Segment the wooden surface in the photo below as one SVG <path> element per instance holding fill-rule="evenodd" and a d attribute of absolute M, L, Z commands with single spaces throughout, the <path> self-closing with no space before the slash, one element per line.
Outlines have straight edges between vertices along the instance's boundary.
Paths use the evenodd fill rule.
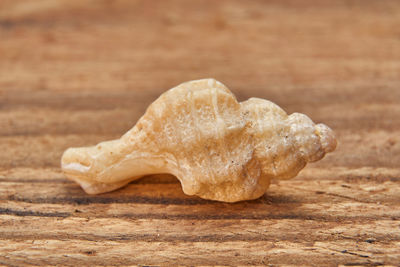
<path fill-rule="evenodd" d="M 9 265 L 174 265 L 234 265 L 299 264 L 323 266 L 350 265 L 399 265 L 400 258 L 400 1 L 106 1 L 0 0 L 0 264 Z M 132 127 L 148 105 L 164 91 L 184 81 L 212 76 L 225 83 L 242 100 L 255 96 L 270 99 L 290 113 L 296 111 L 308 114 L 315 122 L 324 122 L 336 131 L 339 142 L 337 150 L 318 163 L 308 165 L 296 179 L 273 183 L 265 196 L 258 200 L 232 204 L 218 203 L 184 195 L 175 177 L 162 175 L 145 178 L 115 192 L 94 196 L 86 195 L 76 184 L 65 179 L 59 168 L 60 155 L 66 147 L 88 145 L 119 136 Z"/>

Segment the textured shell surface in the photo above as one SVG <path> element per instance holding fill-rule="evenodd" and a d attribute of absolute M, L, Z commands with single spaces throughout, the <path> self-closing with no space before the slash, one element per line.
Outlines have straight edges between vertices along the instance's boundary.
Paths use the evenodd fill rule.
<path fill-rule="evenodd" d="M 295 177 L 306 164 L 321 159 L 325 154 L 334 150 L 336 146 L 336 140 L 333 131 L 324 124 L 315 124 L 305 115 L 298 113 L 288 115 L 277 105 L 267 100 L 256 98 L 251 98 L 243 102 L 239 103 L 231 92 L 221 83 L 213 79 L 203 79 L 184 83 L 167 91 L 151 104 L 135 126 L 119 139 L 100 143 L 95 146 L 78 148 L 69 148 L 64 152 L 61 162 L 62 168 L 67 177 L 77 182 L 89 195 L 111 191 L 123 186 L 132 181 L 149 174 L 170 173 L 177 177 L 181 183 L 184 193 L 208 199 L 229 202 L 254 199 L 263 195 L 269 186 L 271 179 L 286 179 Z"/>

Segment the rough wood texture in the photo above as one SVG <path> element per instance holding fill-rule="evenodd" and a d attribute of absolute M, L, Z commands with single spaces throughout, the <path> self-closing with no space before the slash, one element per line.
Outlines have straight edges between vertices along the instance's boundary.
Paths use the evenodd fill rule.
<path fill-rule="evenodd" d="M 96 1 L 0 0 L 0 264 L 9 265 L 37 264 L 92 265 L 133 264 L 170 265 L 175 263 L 198 265 L 262 265 L 267 264 L 344 265 L 399 265 L 400 255 L 400 1 Z M 163 91 L 183 81 L 213 76 L 225 83 L 242 100 L 254 96 L 270 99 L 290 113 L 296 111 L 307 114 L 317 122 L 324 122 L 337 132 L 339 143 L 337 150 L 318 163 L 309 165 L 296 179 L 273 184 L 267 194 L 259 200 L 230 204 L 218 203 L 184 195 L 175 177 L 161 175 L 144 178 L 116 192 L 93 196 L 86 195 L 77 185 L 65 179 L 58 168 L 61 154 L 66 147 L 87 145 L 118 137 L 132 127 L 148 105 Z"/>

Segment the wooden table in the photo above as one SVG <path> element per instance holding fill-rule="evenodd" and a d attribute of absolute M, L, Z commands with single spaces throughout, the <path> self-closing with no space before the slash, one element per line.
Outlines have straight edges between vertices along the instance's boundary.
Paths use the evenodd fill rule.
<path fill-rule="evenodd" d="M 344 265 L 399 265 L 400 258 L 400 1 L 122 1 L 36 0 L 26 1 L 0 0 L 0 265 L 176 265 L 263 265 L 267 264 Z M 100 141 L 118 137 L 133 126 L 148 105 L 166 90 L 184 81 L 212 76 L 225 83 L 242 101 L 253 96 L 271 99 L 290 113 L 297 111 L 307 114 L 317 122 L 324 122 L 336 131 L 339 142 L 337 150 L 319 162 L 308 166 L 293 180 L 274 182 L 265 196 L 257 200 L 231 204 L 208 201 L 184 195 L 175 177 L 163 175 L 147 177 L 115 192 L 93 196 L 86 195 L 79 186 L 65 178 L 59 168 L 61 154 L 67 147 L 92 145 Z"/>

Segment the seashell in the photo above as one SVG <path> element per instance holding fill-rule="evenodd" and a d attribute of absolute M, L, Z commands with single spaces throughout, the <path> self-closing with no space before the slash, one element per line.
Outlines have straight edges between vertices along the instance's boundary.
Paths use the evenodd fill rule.
<path fill-rule="evenodd" d="M 96 194 L 115 190 L 145 175 L 161 173 L 170 173 L 178 178 L 185 194 L 198 196 L 202 198 L 228 202 L 255 199 L 263 195 L 269 186 L 271 179 L 288 179 L 296 176 L 306 163 L 320 160 L 325 154 L 334 150 L 336 146 L 336 140 L 333 131 L 324 124 L 315 124 L 305 115 L 298 113 L 288 115 L 277 105 L 267 100 L 255 98 L 239 103 L 231 92 L 221 83 L 213 79 L 203 79 L 183 83 L 161 95 L 147 110 L 134 127 L 119 139 L 100 143 L 95 146 L 67 149 L 62 156 L 62 168 L 67 177 L 77 182 L 88 194 Z"/>

